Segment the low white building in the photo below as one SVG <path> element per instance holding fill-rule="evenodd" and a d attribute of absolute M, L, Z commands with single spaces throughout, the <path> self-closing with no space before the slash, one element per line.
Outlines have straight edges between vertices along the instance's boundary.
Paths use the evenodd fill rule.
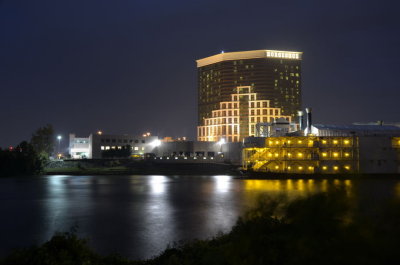
<path fill-rule="evenodd" d="M 96 134 L 90 134 L 89 137 L 78 137 L 74 134 L 70 134 L 69 149 L 69 153 L 71 158 L 78 159 L 86 158 L 91 159 L 98 159 L 103 157 L 101 152 L 108 150 L 116 150 L 126 148 L 128 145 L 131 150 L 132 155 L 142 155 L 153 152 L 154 148 L 159 144 L 158 136 L 142 135 L 142 136 L 123 134 L 125 135 L 115 135 L 98 133 Z"/>

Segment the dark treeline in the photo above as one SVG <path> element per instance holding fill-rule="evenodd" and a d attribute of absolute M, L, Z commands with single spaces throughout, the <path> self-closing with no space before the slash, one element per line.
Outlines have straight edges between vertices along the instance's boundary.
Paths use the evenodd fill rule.
<path fill-rule="evenodd" d="M 47 125 L 40 128 L 32 135 L 30 142 L 23 141 L 15 147 L 11 147 L 4 150 L 0 148 L 0 177 L 19 176 L 25 176 L 36 175 L 42 173 L 44 167 L 53 151 L 54 142 L 53 135 L 54 135 L 52 125 Z"/>
<path fill-rule="evenodd" d="M 208 264 L 257 264 L 261 265 L 270 264 L 297 264 L 301 265 L 320 264 L 399 264 L 398 246 L 400 241 L 400 201 L 394 201 L 367 205 L 363 203 L 351 203 L 344 191 L 335 191 L 328 193 L 323 193 L 289 202 L 286 198 L 274 199 L 262 198 L 256 208 L 248 212 L 244 217 L 240 218 L 230 233 L 218 236 L 209 240 L 199 240 L 168 248 L 158 256 L 149 260 L 139 261 L 132 261 L 117 255 L 106 256 L 98 254 L 89 247 L 86 240 L 78 238 L 74 233 L 66 233 L 56 234 L 52 239 L 41 246 L 17 250 L 2 260 L 0 264 L 30 265 L 43 264 L 75 264 Z"/>
<path fill-rule="evenodd" d="M 11 149 L 0 150 L 0 176 L 6 176 L 29 175 L 33 175 L 41 173 L 43 169 L 43 165 L 44 161 L 38 154 L 30 143 L 24 141 L 17 146 Z"/>

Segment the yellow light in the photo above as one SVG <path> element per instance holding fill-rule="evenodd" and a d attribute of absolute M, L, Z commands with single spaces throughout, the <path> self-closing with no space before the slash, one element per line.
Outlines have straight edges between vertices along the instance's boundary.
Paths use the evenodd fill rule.
<path fill-rule="evenodd" d="M 279 144 L 279 141 L 276 141 L 275 144 Z"/>
<path fill-rule="evenodd" d="M 291 166 L 288 166 L 287 169 L 290 170 L 291 168 Z"/>
<path fill-rule="evenodd" d="M 351 155 L 348 153 L 344 153 L 345 157 L 349 157 Z"/>
<path fill-rule="evenodd" d="M 268 156 L 271 157 L 272 157 L 272 153 L 268 153 Z"/>
<path fill-rule="evenodd" d="M 292 141 L 288 140 L 287 143 L 290 144 L 291 142 Z M 400 141 L 399 142 L 400 144 Z"/>
<path fill-rule="evenodd" d="M 278 157 L 280 155 L 277 153 L 275 153 L 275 157 Z"/>
<path fill-rule="evenodd" d="M 338 142 L 339 141 L 335 140 L 334 139 L 333 144 L 338 144 Z"/>
<path fill-rule="evenodd" d="M 313 141 L 311 140 L 309 140 L 309 144 L 313 144 Z"/>
<path fill-rule="evenodd" d="M 275 166 L 275 169 L 279 169 L 279 166 Z"/>
<path fill-rule="evenodd" d="M 348 165 L 344 167 L 346 170 L 350 170 L 350 165 L 349 167 Z"/>
<path fill-rule="evenodd" d="M 344 144 L 346 144 L 346 145 L 350 143 L 350 141 L 348 140 L 344 140 Z"/>
<path fill-rule="evenodd" d="M 97 133 L 98 135 L 102 135 L 102 131 L 99 130 Z"/>
<path fill-rule="evenodd" d="M 323 157 L 327 157 L 327 153 L 325 152 L 323 153 L 322 154 Z"/>
<path fill-rule="evenodd" d="M 303 142 L 300 140 L 298 140 L 298 144 L 301 144 Z"/>
<path fill-rule="evenodd" d="M 290 157 L 292 154 L 290 153 L 286 154 Z"/>
<path fill-rule="evenodd" d="M 334 166 L 333 168 L 334 170 L 338 170 L 339 169 L 338 166 Z"/>
<path fill-rule="evenodd" d="M 334 152 L 333 155 L 334 157 L 338 157 L 339 154 L 336 152 Z"/>
<path fill-rule="evenodd" d="M 301 170 L 304 168 L 301 166 L 299 166 L 298 169 Z"/>
<path fill-rule="evenodd" d="M 308 167 L 309 170 L 313 170 L 313 167 L 311 166 Z"/>
<path fill-rule="evenodd" d="M 297 157 L 302 157 L 304 155 L 301 153 L 296 154 L 299 156 Z"/>
<path fill-rule="evenodd" d="M 327 166 L 323 166 L 322 168 L 323 170 L 327 170 Z"/>
<path fill-rule="evenodd" d="M 269 141 L 269 144 L 272 145 L 273 143 L 273 141 Z"/>
<path fill-rule="evenodd" d="M 322 143 L 325 144 L 328 142 L 326 140 L 322 140 Z"/>

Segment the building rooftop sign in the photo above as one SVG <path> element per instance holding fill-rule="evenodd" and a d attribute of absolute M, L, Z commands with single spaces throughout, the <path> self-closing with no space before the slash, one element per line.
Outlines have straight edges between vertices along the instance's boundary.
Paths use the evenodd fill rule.
<path fill-rule="evenodd" d="M 202 67 L 207 65 L 216 63 L 224 61 L 235 60 L 247 59 L 264 58 L 274 58 L 283 59 L 302 60 L 302 52 L 289 51 L 269 50 L 255 50 L 253 51 L 230 52 L 226 52 L 215 55 L 201 59 L 197 60 L 197 67 Z"/>

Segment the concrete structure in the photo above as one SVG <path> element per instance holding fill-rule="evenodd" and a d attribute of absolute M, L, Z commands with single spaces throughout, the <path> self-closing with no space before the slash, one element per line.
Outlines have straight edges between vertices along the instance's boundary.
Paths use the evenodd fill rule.
<path fill-rule="evenodd" d="M 197 60 L 198 76 L 198 126 L 204 125 L 204 119 L 212 118 L 213 111 L 220 109 L 220 103 L 231 100 L 231 94 L 236 93 L 237 86 L 251 86 L 253 90 L 257 95 L 259 100 L 270 100 L 270 108 L 277 108 L 281 109 L 281 115 L 289 116 L 293 119 L 301 107 L 301 66 L 302 52 L 267 50 L 255 50 L 253 51 L 247 51 L 223 53 Z"/>
<path fill-rule="evenodd" d="M 400 134 L 400 127 L 392 125 L 380 125 L 376 124 L 362 125 L 353 124 L 349 125 L 330 125 L 316 124 L 311 126 L 311 134 L 317 136 L 377 136 L 396 136 Z"/>
<path fill-rule="evenodd" d="M 231 101 L 223 101 L 219 103 L 219 109 L 212 111 L 212 116 L 203 120 L 202 126 L 198 126 L 198 141 L 218 141 L 222 139 L 228 142 L 239 142 L 248 136 L 254 136 L 256 133 L 256 124 L 266 122 L 276 122 L 276 119 L 289 123 L 291 119 L 291 116 L 285 116 L 281 114 L 281 109 L 272 107 L 270 105 L 270 100 L 259 100 L 257 93 L 253 93 L 253 87 L 249 86 L 236 87 L 236 93 L 231 94 Z"/>
<path fill-rule="evenodd" d="M 193 163 L 205 162 L 210 163 L 210 162 L 217 163 L 228 163 L 237 165 L 241 165 L 241 157 L 242 143 L 209 142 L 201 141 L 170 141 L 166 142 L 162 142 L 158 147 L 153 150 L 158 159 L 167 159 Z"/>
<path fill-rule="evenodd" d="M 115 149 L 114 150 L 121 149 L 129 145 L 132 151 L 131 152 L 133 156 L 138 155 L 138 156 L 153 152 L 155 147 L 159 144 L 158 137 L 154 136 L 146 135 L 146 134 L 141 136 L 124 134 L 125 135 L 113 135 L 107 134 L 98 133 L 94 134 L 90 134 L 89 137 L 76 137 L 75 134 L 70 134 L 70 138 L 69 151 L 71 158 L 77 159 L 84 158 L 92 158 L 97 159 L 102 158 L 102 151 Z"/>

